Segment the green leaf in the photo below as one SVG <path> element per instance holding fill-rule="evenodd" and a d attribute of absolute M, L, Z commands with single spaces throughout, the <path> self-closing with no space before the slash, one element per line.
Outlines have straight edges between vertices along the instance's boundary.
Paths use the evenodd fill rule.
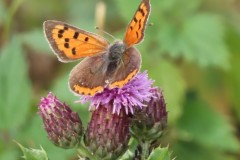
<path fill-rule="evenodd" d="M 149 73 L 149 77 L 154 80 L 155 80 L 155 85 L 159 86 L 159 88 L 163 90 L 163 94 L 167 105 L 167 111 L 169 111 L 169 123 L 170 125 L 174 124 L 181 115 L 182 111 L 182 104 L 184 100 L 186 87 L 185 81 L 176 66 L 166 61 L 160 60 L 160 58 L 158 57 L 150 57 L 149 59 L 147 54 L 143 54 L 143 64 L 143 68 L 147 68 L 147 69 Z M 153 58 L 156 63 L 152 63 Z"/>
<path fill-rule="evenodd" d="M 26 62 L 20 43 L 17 39 L 13 39 L 9 44 L 4 47 L 0 54 L 0 69 L 1 67 L 0 74 L 0 113 L 0 129 L 15 129 L 24 122 L 26 118 L 28 110 L 30 106 L 31 94 L 31 85 L 28 78 L 27 62 Z"/>
<path fill-rule="evenodd" d="M 17 159 L 18 156 L 19 158 L 19 152 L 15 149 L 17 148 L 8 147 L 4 146 L 6 147 L 2 150 L 1 149 L 0 159 L 3 160 L 10 160 Z"/>
<path fill-rule="evenodd" d="M 166 22 L 161 26 L 161 30 L 158 33 L 159 44 L 161 44 L 162 53 L 168 52 L 171 56 L 176 57 L 183 56 L 186 60 L 191 61 L 196 61 L 201 66 L 215 66 L 227 69 L 229 66 L 229 52 L 226 45 L 224 41 L 224 26 L 222 20 L 219 16 L 212 14 L 202 13 L 198 13 L 182 20 L 179 25 L 178 23 Z"/>
<path fill-rule="evenodd" d="M 4 22 L 4 21 L 7 16 L 6 17 L 7 13 L 7 12 L 4 1 L 0 1 L 0 27 Z"/>
<path fill-rule="evenodd" d="M 132 160 L 134 156 L 134 152 L 130 151 L 132 150 L 127 150 L 124 154 L 119 160 Z"/>
<path fill-rule="evenodd" d="M 174 145 L 173 148 L 174 152 L 173 153 L 176 158 L 176 160 L 236 160 L 239 158 L 234 157 L 234 155 L 229 154 L 222 152 L 217 149 L 207 147 L 197 144 L 193 142 L 186 142 L 180 141 Z"/>
<path fill-rule="evenodd" d="M 177 128 L 181 131 L 177 134 L 182 138 L 180 139 L 187 141 L 191 141 L 200 144 L 209 148 L 212 148 L 220 150 L 238 153 L 239 149 L 240 149 L 240 145 L 235 135 L 234 131 L 232 127 L 225 117 L 220 114 L 212 109 L 209 105 L 200 100 L 193 97 L 189 100 L 184 109 L 184 113 L 179 121 Z"/>
<path fill-rule="evenodd" d="M 140 0 L 138 1 L 132 0 L 134 1 L 128 1 L 116 0 L 117 5 L 119 8 L 119 12 L 124 19 L 126 20 L 126 24 L 128 24 L 131 20 L 133 18 L 134 14 L 137 9 L 139 4 L 140 4 Z"/>
<path fill-rule="evenodd" d="M 47 133 L 44 128 L 43 125 L 42 118 L 41 120 L 40 115 L 35 114 L 35 116 L 30 119 L 28 124 L 26 128 L 20 133 L 18 134 L 18 138 L 15 139 L 18 139 L 31 141 L 31 146 L 42 146 L 47 152 L 49 159 L 56 160 L 61 160 L 72 159 L 69 157 L 73 157 L 73 155 L 76 155 L 76 151 L 72 149 L 64 150 L 61 148 L 55 146 L 48 138 Z M 35 107 L 37 106 L 32 106 Z"/>
<path fill-rule="evenodd" d="M 81 3 L 79 0 L 72 0 L 70 1 L 65 1 L 67 2 L 66 5 L 68 8 L 72 8 L 69 10 L 67 10 L 68 18 L 68 23 L 88 31 L 95 32 L 96 32 L 95 25 L 96 20 L 95 19 L 95 13 L 96 5 L 97 1 L 81 1 L 85 4 L 75 5 Z"/>
<path fill-rule="evenodd" d="M 136 139 L 135 138 L 131 138 L 129 142 L 128 149 L 123 155 L 120 159 L 121 160 L 132 160 L 135 154 L 135 151 L 137 147 L 138 143 Z"/>
<path fill-rule="evenodd" d="M 171 160 L 172 158 L 171 159 L 171 154 L 168 149 L 168 147 L 164 148 L 157 147 L 159 148 L 154 149 L 151 153 L 148 159 L 146 160 Z"/>
<path fill-rule="evenodd" d="M 240 40 L 240 34 L 236 31 L 229 27 L 227 40 L 231 51 L 233 53 L 231 59 L 231 68 L 227 75 L 228 76 L 223 76 L 227 79 L 227 83 L 228 85 L 231 89 L 230 96 L 231 102 L 233 102 L 234 113 L 236 114 L 238 122 L 240 122 L 240 103 L 239 99 L 240 91 L 240 76 L 239 72 L 240 68 L 240 46 L 239 44 Z"/>
<path fill-rule="evenodd" d="M 44 34 L 43 29 L 37 29 L 35 30 L 34 30 L 16 35 L 20 38 L 18 39 L 21 39 L 22 43 L 27 45 L 33 49 L 39 52 L 46 53 L 50 53 L 52 52 L 49 45 L 48 44 L 47 39 L 46 39 Z"/>
<path fill-rule="evenodd" d="M 16 142 L 21 149 L 24 155 L 23 158 L 26 160 L 48 160 L 47 154 L 46 154 L 45 150 L 43 150 L 42 146 L 41 149 L 30 149 L 23 147 L 20 143 Z"/>

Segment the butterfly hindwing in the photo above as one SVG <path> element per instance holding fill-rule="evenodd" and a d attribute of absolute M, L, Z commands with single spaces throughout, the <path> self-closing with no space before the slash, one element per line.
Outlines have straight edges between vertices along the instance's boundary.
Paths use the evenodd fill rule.
<path fill-rule="evenodd" d="M 109 45 L 109 42 L 102 37 L 101 37 L 97 35 L 83 30 L 59 21 L 49 20 L 44 22 L 44 31 L 47 39 L 56 55 L 58 56 L 59 60 L 66 62 L 66 61 L 70 61 L 79 59 L 83 57 L 92 56 L 100 54 L 106 52 L 107 49 Z"/>
<path fill-rule="evenodd" d="M 137 74 L 140 68 L 141 62 L 141 56 L 136 48 L 130 47 L 125 52 L 121 61 L 115 62 L 114 63 L 109 61 L 107 55 L 100 55 L 92 57 L 88 57 L 82 60 L 78 65 L 74 67 L 70 74 L 69 83 L 70 88 L 74 93 L 84 95 L 88 95 L 92 96 L 99 92 L 102 92 L 105 87 L 114 88 L 121 88 Z"/>
<path fill-rule="evenodd" d="M 74 93 L 84 95 L 90 95 L 92 96 L 98 92 L 102 92 L 105 85 L 105 76 L 106 72 L 107 62 L 104 56 L 103 55 L 99 55 L 97 56 L 91 57 L 87 57 L 84 59 L 72 69 L 69 79 L 69 86 Z"/>
<path fill-rule="evenodd" d="M 142 41 L 144 37 L 144 33 L 145 29 L 149 14 L 150 14 L 150 0 L 142 0 L 142 1 L 139 6 L 133 17 L 133 18 L 130 22 L 127 28 L 124 39 L 124 42 L 127 47 L 130 47 L 141 42 Z"/>
<path fill-rule="evenodd" d="M 138 73 L 141 66 L 141 55 L 137 49 L 133 47 L 130 47 L 125 51 L 121 60 L 119 66 L 116 70 L 113 75 L 110 76 L 113 78 L 109 78 L 111 82 L 111 83 L 109 86 L 109 88 L 117 88 L 115 87 L 121 88 L 126 84 Z"/>

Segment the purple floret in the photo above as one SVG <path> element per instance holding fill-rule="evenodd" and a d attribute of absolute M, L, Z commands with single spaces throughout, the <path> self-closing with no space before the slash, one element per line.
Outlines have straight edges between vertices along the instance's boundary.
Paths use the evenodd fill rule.
<path fill-rule="evenodd" d="M 141 108 L 146 107 L 146 102 L 149 102 L 152 96 L 154 96 L 152 92 L 151 92 L 153 81 L 153 80 L 148 79 L 148 75 L 146 71 L 142 73 L 139 73 L 130 81 L 123 87 L 121 88 L 117 88 L 111 89 L 105 88 L 104 91 L 93 96 L 81 96 L 80 98 L 80 102 L 83 103 L 90 102 L 89 110 L 93 110 L 97 108 L 101 105 L 105 106 L 109 109 L 111 109 L 113 113 L 115 113 L 119 114 L 121 109 L 125 110 L 126 114 L 130 114 L 129 113 L 133 114 L 136 107 Z"/>

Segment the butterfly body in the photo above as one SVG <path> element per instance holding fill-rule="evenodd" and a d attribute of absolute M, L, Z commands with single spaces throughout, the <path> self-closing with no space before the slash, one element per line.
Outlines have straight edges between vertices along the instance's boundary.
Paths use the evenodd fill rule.
<path fill-rule="evenodd" d="M 141 65 L 141 56 L 138 50 L 133 45 L 140 43 L 143 40 L 145 27 L 150 10 L 150 5 L 149 0 L 142 0 L 131 22 L 130 22 L 123 40 L 118 40 L 111 44 L 104 38 L 96 34 L 83 30 L 60 21 L 50 20 L 44 22 L 44 31 L 47 39 L 52 49 L 60 61 L 64 62 L 68 62 L 84 58 L 81 62 L 74 67 L 71 72 L 69 78 L 69 86 L 74 93 L 84 95 L 88 95 L 92 96 L 99 92 L 102 92 L 105 87 L 112 88 L 118 87 L 121 88 L 137 74 Z"/>
<path fill-rule="evenodd" d="M 116 41 L 116 42 L 112 44 L 109 48 L 108 53 L 110 62 L 111 61 L 117 61 L 121 58 L 123 54 L 126 49 L 126 48 L 125 44 L 121 41 Z"/>

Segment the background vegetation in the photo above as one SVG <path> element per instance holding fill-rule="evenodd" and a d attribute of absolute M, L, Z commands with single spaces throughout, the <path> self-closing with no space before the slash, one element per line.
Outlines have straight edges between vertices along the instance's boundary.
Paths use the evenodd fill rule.
<path fill-rule="evenodd" d="M 152 10 L 149 21 L 155 25 L 147 27 L 144 42 L 137 46 L 142 55 L 143 62 L 141 71 L 148 70 L 150 78 L 155 79 L 155 85 L 160 87 L 164 92 L 169 113 L 169 126 L 167 134 L 163 138 L 163 146 L 169 146 L 178 160 L 240 160 L 240 97 L 240 0 L 151 0 Z M 78 99 L 68 90 L 67 83 L 69 73 L 71 69 L 77 62 L 65 64 L 59 62 L 48 46 L 43 33 L 42 25 L 45 20 L 53 19 L 63 21 L 89 31 L 98 32 L 93 28 L 98 25 L 121 40 L 124 32 L 140 1 L 136 0 L 102 0 L 106 10 L 105 20 L 98 16 L 104 11 L 98 0 L 85 1 L 81 0 L 66 0 L 62 1 L 54 0 L 0 0 L 0 7 L 0 132 L 0 159 L 8 160 L 19 159 L 22 154 L 20 150 L 13 140 L 17 141 L 26 146 L 40 149 L 40 145 L 47 151 L 49 158 L 54 160 L 77 159 L 76 151 L 59 149 L 49 142 L 40 118 L 37 114 L 37 108 L 40 98 L 47 95 L 48 91 L 53 91 L 60 99 L 71 105 L 74 110 L 79 112 L 86 126 L 88 115 L 87 107 L 73 102 Z"/>

